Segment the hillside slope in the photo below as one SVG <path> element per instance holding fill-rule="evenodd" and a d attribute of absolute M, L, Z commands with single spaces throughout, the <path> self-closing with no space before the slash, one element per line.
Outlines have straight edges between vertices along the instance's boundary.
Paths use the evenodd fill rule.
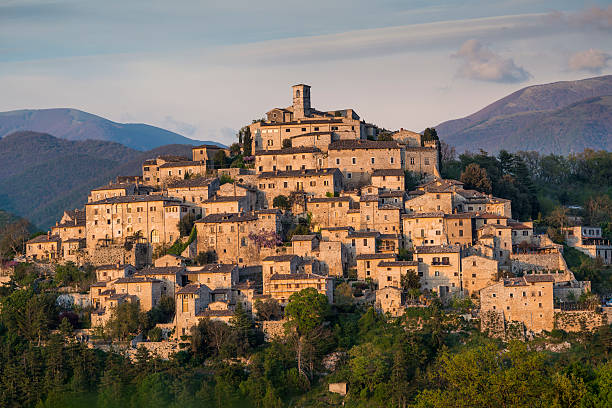
<path fill-rule="evenodd" d="M 92 114 L 74 109 L 62 108 L 54 109 L 28 110 L 21 110 L 5 112 L 0 112 L 0 137 L 22 130 L 47 133 L 59 138 L 70 140 L 99 140 L 117 142 L 134 149 L 144 151 L 168 144 L 187 144 L 196 145 L 206 143 L 222 145 L 216 142 L 193 140 L 167 130 L 144 124 L 127 124 L 117 123 Z"/>
<path fill-rule="evenodd" d="M 33 132 L 17 132 L 0 139 L 0 162 L 6 165 L 0 166 L 0 208 L 28 219 L 39 227 L 44 228 L 54 223 L 65 209 L 80 207 L 86 202 L 88 191 L 104 184 L 120 175 L 137 175 L 141 173 L 141 165 L 143 160 L 162 154 L 170 154 L 190 156 L 192 147 L 185 145 L 167 145 L 145 152 L 134 150 L 117 143 L 100 141 L 68 141 L 45 134 Z"/>
<path fill-rule="evenodd" d="M 612 119 L 610 99 L 612 92 L 612 76 L 604 76 L 576 81 L 568 81 L 527 87 L 499 100 L 479 111 L 462 119 L 453 120 L 439 124 L 436 128 L 441 139 L 456 147 L 459 153 L 466 150 L 475 151 L 481 148 L 490 152 L 496 152 L 502 149 L 514 151 L 519 150 L 535 150 L 545 153 L 564 154 L 581 151 L 587 148 L 610 150 Z"/>

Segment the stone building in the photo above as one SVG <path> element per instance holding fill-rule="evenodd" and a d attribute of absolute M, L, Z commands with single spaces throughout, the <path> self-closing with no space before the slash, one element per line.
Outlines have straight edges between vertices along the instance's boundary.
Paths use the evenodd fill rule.
<path fill-rule="evenodd" d="M 341 170 L 343 178 L 343 185 L 349 188 L 359 187 L 371 183 L 371 174 L 374 169 L 396 169 L 401 170 L 403 166 L 401 150 L 400 146 L 394 141 L 349 140 L 339 140 L 330 144 L 328 150 L 328 167 L 334 167 Z"/>
<path fill-rule="evenodd" d="M 402 215 L 402 228 L 405 244 L 410 247 L 432 245 L 444 245 L 448 244 L 444 221 L 445 215 L 443 212 L 432 212 L 428 213 L 410 213 Z"/>
<path fill-rule="evenodd" d="M 430 175 L 438 177 L 440 176 L 439 169 L 439 148 L 435 146 L 429 147 L 409 147 L 407 146 L 402 148 L 403 159 L 404 165 L 404 169 L 416 174 Z"/>
<path fill-rule="evenodd" d="M 101 265 L 96 268 L 96 276 L 97 282 L 108 282 L 116 280 L 120 278 L 128 277 L 134 274 L 136 270 L 132 265 L 128 264 L 120 264 L 115 264 Z"/>
<path fill-rule="evenodd" d="M 419 246 L 415 248 L 415 256 L 419 263 L 419 274 L 421 281 L 421 288 L 435 292 L 443 299 L 447 299 L 452 296 L 463 294 L 462 282 L 461 255 L 460 247 L 453 245 L 443 245 L 441 246 Z"/>
<path fill-rule="evenodd" d="M 333 303 L 334 280 L 330 277 L 315 274 L 301 273 L 275 273 L 269 277 L 268 281 L 264 280 L 264 295 L 268 295 L 279 302 L 283 306 L 287 304 L 291 295 L 309 287 L 315 288 L 320 293 L 327 296 L 329 303 Z"/>
<path fill-rule="evenodd" d="M 446 232 L 448 243 L 465 247 L 474 244 L 476 236 L 476 225 L 474 215 L 474 213 L 465 213 L 444 214 L 444 227 Z"/>
<path fill-rule="evenodd" d="M 215 155 L 221 150 L 227 157 L 229 154 L 229 150 L 216 145 L 208 144 L 204 144 L 202 145 L 192 147 L 192 160 L 195 162 L 201 162 L 205 163 L 207 168 L 214 168 L 214 163 L 213 163 Z"/>
<path fill-rule="evenodd" d="M 37 261 L 56 261 L 60 259 L 61 253 L 61 240 L 59 236 L 49 234 L 40 235 L 26 242 L 26 258 Z"/>
<path fill-rule="evenodd" d="M 183 203 L 179 199 L 162 196 L 150 195 L 138 195 L 134 196 L 120 196 L 87 203 L 86 210 L 87 249 L 91 251 L 100 246 L 105 246 L 115 243 L 124 243 L 128 237 L 138 236 L 138 240 L 154 245 L 174 242 L 180 235 L 178 228 L 179 221 L 188 214 L 199 215 L 199 209 L 189 203 Z"/>
<path fill-rule="evenodd" d="M 160 282 L 161 289 L 160 296 L 166 296 L 174 298 L 176 290 L 185 285 L 186 281 L 185 276 L 186 270 L 184 266 L 158 266 L 152 267 L 144 268 L 136 273 L 134 277 L 141 277 L 155 279 Z"/>
<path fill-rule="evenodd" d="M 498 261 L 494 259 L 479 255 L 474 254 L 462 258 L 461 261 L 462 268 L 463 286 L 466 295 L 473 296 L 477 296 L 482 289 L 495 283 L 498 279 Z"/>
<path fill-rule="evenodd" d="M 395 260 L 395 255 L 388 253 L 371 253 L 367 254 L 358 254 L 356 257 L 357 275 L 357 279 L 364 281 L 367 279 L 371 279 L 376 282 L 378 279 L 378 264 L 383 261 L 390 261 Z"/>
<path fill-rule="evenodd" d="M 265 172 L 258 174 L 258 189 L 265 193 L 268 208 L 272 208 L 274 198 L 279 195 L 283 195 L 288 197 L 295 192 L 302 192 L 315 197 L 324 197 L 327 195 L 334 195 L 340 192 L 342 188 L 342 179 L 339 170 L 334 168 L 328 168 L 317 170 L 297 170 L 285 171 Z"/>
<path fill-rule="evenodd" d="M 365 139 L 369 136 L 373 137 L 377 135 L 378 129 L 374 126 L 361 121 L 359 115 L 351 109 L 345 109 L 325 112 L 314 109 L 311 105 L 310 85 L 299 84 L 292 87 L 293 104 L 285 108 L 275 108 L 267 112 L 267 119 L 248 125 L 253 139 L 252 151 L 256 152 L 262 150 L 278 150 L 282 148 L 284 140 L 292 140 L 294 146 L 318 146 L 317 142 L 321 139 L 321 147 L 325 147 L 334 140 L 343 139 Z"/>
<path fill-rule="evenodd" d="M 210 302 L 210 290 L 206 285 L 198 283 L 192 283 L 180 288 L 176 293 L 176 303 L 175 324 L 177 337 L 190 335 L 192 327 L 197 325 L 202 318 L 200 315 L 206 308 Z"/>
<path fill-rule="evenodd" d="M 600 227 L 578 226 L 576 227 L 568 227 L 563 229 L 564 234 L 568 245 L 577 249 L 593 258 L 600 257 L 605 264 L 612 264 L 612 244 L 607 240 L 602 237 L 602 231 Z"/>
<path fill-rule="evenodd" d="M 397 287 L 387 286 L 386 287 L 376 290 L 375 294 L 376 298 L 376 309 L 382 313 L 388 313 L 392 316 L 397 317 L 402 315 L 405 309 L 403 305 L 404 303 L 404 295 L 403 290 Z"/>
<path fill-rule="evenodd" d="M 107 185 L 96 188 L 90 191 L 87 202 L 98 201 L 108 198 L 132 195 L 144 195 L 148 194 L 152 191 L 151 187 L 136 183 L 116 183 L 112 182 Z"/>
<path fill-rule="evenodd" d="M 505 279 L 488 287 L 481 289 L 480 294 L 482 329 L 487 330 L 491 329 L 492 322 L 501 319 L 506 326 L 511 322 L 517 322 L 523 325 L 526 330 L 536 332 L 551 331 L 554 327 L 553 278 L 545 275 L 533 275 L 516 278 Z"/>
<path fill-rule="evenodd" d="M 170 184 L 166 187 L 165 191 L 168 196 L 180 199 L 184 202 L 190 202 L 198 205 L 203 202 L 212 198 L 220 186 L 218 178 L 195 177 L 190 179 L 178 180 Z"/>
<path fill-rule="evenodd" d="M 312 214 L 312 221 L 315 229 L 341 226 L 346 225 L 348 212 L 350 209 L 351 201 L 349 197 L 314 197 L 308 199 L 306 203 L 306 208 L 308 213 Z"/>
<path fill-rule="evenodd" d="M 307 169 L 312 170 L 320 169 L 325 167 L 324 156 L 319 148 L 312 146 L 306 146 L 304 147 L 297 147 L 285 148 L 278 150 L 268 150 L 257 152 L 255 159 L 255 168 L 259 173 L 266 172 L 299 170 L 303 170 Z"/>
<path fill-rule="evenodd" d="M 137 276 L 132 276 L 128 277 L 120 278 L 112 282 L 112 284 L 117 294 L 121 295 L 123 294 L 137 297 L 141 311 L 149 311 L 158 304 L 162 294 L 162 283 L 160 280 L 147 277 Z"/>
<path fill-rule="evenodd" d="M 387 287 L 401 287 L 401 278 L 409 273 L 413 273 L 418 276 L 418 269 L 419 263 L 416 261 L 407 261 L 383 260 L 378 263 L 376 271 L 376 281 L 379 289 Z"/>
<path fill-rule="evenodd" d="M 361 230 L 376 230 L 382 233 L 399 233 L 400 229 L 400 209 L 397 205 L 381 204 L 377 196 L 366 196 L 361 198 L 359 209 L 360 213 L 360 221 L 359 225 Z"/>
<path fill-rule="evenodd" d="M 280 214 L 276 211 L 262 211 L 250 213 L 211 214 L 195 222 L 197 233 L 197 252 L 215 251 L 220 263 L 235 264 L 243 266 L 260 264 L 260 248 L 254 238 L 262 234 L 281 234 Z"/>
<path fill-rule="evenodd" d="M 378 187 L 381 191 L 403 191 L 405 188 L 405 174 L 404 170 L 400 169 L 377 169 L 372 172 L 371 179 L 372 186 Z"/>
<path fill-rule="evenodd" d="M 186 276 L 187 282 L 204 284 L 212 290 L 223 289 L 230 289 L 239 282 L 239 276 L 238 265 L 234 264 L 208 264 L 200 266 L 191 266 L 187 267 L 184 273 Z"/>
<path fill-rule="evenodd" d="M 164 187 L 185 179 L 193 177 L 201 177 L 205 176 L 209 173 L 206 162 L 202 161 L 194 161 L 189 160 L 185 161 L 167 162 L 158 166 L 158 176 L 157 178 L 159 181 L 157 185 Z"/>
<path fill-rule="evenodd" d="M 142 167 L 143 180 L 143 184 L 150 186 L 160 186 L 162 181 L 160 170 L 161 166 L 168 163 L 175 163 L 189 161 L 189 158 L 181 156 L 163 155 L 153 159 L 149 159 L 144 161 Z"/>
<path fill-rule="evenodd" d="M 66 210 L 60 220 L 56 225 L 51 227 L 51 235 L 59 236 L 62 241 L 73 239 L 84 239 L 85 237 L 86 214 L 84 209 L 76 209 L 74 210 Z"/>
<path fill-rule="evenodd" d="M 512 228 L 512 246 L 515 247 L 522 245 L 530 245 L 534 244 L 533 223 L 532 221 L 526 222 L 510 222 L 506 223 Z"/>

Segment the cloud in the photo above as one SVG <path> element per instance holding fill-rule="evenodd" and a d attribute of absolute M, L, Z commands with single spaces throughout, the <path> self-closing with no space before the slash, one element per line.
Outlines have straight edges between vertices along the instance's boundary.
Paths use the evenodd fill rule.
<path fill-rule="evenodd" d="M 598 7 L 592 7 L 578 13 L 568 16 L 571 23 L 583 26 L 590 26 L 605 29 L 612 29 L 612 4 L 605 9 Z"/>
<path fill-rule="evenodd" d="M 458 52 L 452 56 L 462 60 L 462 64 L 457 74 L 461 77 L 484 81 L 509 83 L 525 81 L 531 77 L 531 74 L 521 67 L 516 65 L 512 58 L 505 58 L 495 53 L 475 39 L 470 39 L 463 43 Z"/>
<path fill-rule="evenodd" d="M 586 70 L 594 73 L 598 73 L 607 66 L 607 62 L 612 58 L 612 56 L 600 50 L 590 49 L 589 50 L 578 52 L 570 56 L 568 63 L 569 68 L 575 71 Z"/>
<path fill-rule="evenodd" d="M 595 28 L 607 30 L 612 29 L 612 4 L 606 8 L 594 7 L 587 8 L 581 11 L 570 13 L 566 13 L 559 11 L 554 11 L 548 14 L 545 18 L 546 22 L 567 24 L 575 27 L 584 28 Z"/>

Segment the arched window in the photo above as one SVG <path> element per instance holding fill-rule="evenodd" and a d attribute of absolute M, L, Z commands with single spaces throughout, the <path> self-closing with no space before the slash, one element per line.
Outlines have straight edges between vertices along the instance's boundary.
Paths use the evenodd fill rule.
<path fill-rule="evenodd" d="M 151 233 L 151 242 L 154 243 L 159 243 L 160 241 L 159 231 L 155 230 L 152 230 Z"/>
<path fill-rule="evenodd" d="M 300 90 L 296 90 L 296 97 L 299 98 L 300 96 Z"/>

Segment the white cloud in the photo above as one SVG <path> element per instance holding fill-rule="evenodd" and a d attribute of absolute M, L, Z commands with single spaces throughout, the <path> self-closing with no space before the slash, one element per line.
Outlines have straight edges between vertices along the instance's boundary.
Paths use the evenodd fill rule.
<path fill-rule="evenodd" d="M 478 80 L 496 82 L 521 82 L 530 78 L 531 74 L 521 67 L 516 65 L 512 58 L 504 58 L 491 50 L 475 39 L 470 39 L 463 43 L 459 51 L 452 56 L 462 60 L 462 64 L 457 74 L 461 77 Z"/>
<path fill-rule="evenodd" d="M 600 73 L 602 69 L 607 68 L 607 63 L 612 57 L 611 55 L 600 50 L 590 49 L 589 50 L 578 52 L 570 56 L 568 63 L 568 65 L 571 70 L 578 71 L 583 70 L 595 73 Z"/>
<path fill-rule="evenodd" d="M 612 5 L 609 5 L 607 8 L 595 7 L 586 8 L 580 11 L 571 13 L 566 13 L 559 11 L 553 11 L 546 16 L 545 21 L 552 23 L 562 23 L 562 24 L 580 28 L 594 28 L 606 30 L 612 29 Z"/>

